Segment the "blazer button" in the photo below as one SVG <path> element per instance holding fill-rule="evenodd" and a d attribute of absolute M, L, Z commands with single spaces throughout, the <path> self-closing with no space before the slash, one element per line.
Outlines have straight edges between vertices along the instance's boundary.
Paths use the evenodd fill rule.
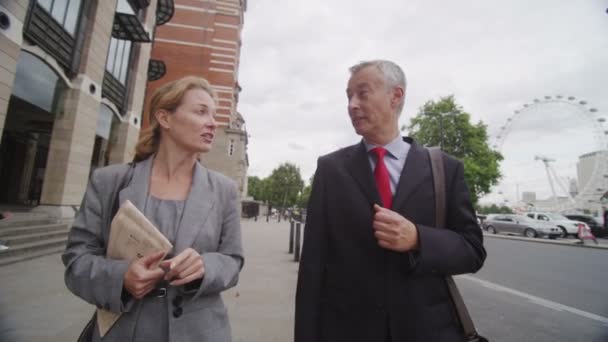
<path fill-rule="evenodd" d="M 183 297 L 179 295 L 177 295 L 173 300 L 172 302 L 173 306 L 177 307 L 181 306 L 183 301 Z"/>
<path fill-rule="evenodd" d="M 179 318 L 182 314 L 183 312 L 183 308 L 181 307 L 176 307 L 173 311 L 173 315 L 175 318 Z"/>

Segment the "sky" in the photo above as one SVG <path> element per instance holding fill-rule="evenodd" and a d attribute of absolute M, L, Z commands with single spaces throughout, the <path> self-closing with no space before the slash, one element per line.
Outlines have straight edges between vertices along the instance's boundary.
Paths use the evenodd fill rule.
<path fill-rule="evenodd" d="M 579 155 L 597 150 L 606 143 L 593 137 L 593 132 L 607 130 L 596 119 L 608 115 L 608 0 L 521 0 L 499 1 L 380 0 L 372 1 L 344 0 L 250 0 L 245 15 L 238 83 L 243 87 L 237 109 L 244 115 L 249 136 L 249 176 L 266 177 L 283 162 L 297 164 L 306 182 L 314 174 L 317 157 L 358 142 L 362 139 L 355 134 L 348 117 L 345 89 L 349 76 L 348 68 L 361 61 L 373 59 L 390 59 L 404 68 L 408 83 L 404 108 L 399 125 L 407 124 L 425 102 L 453 94 L 458 104 L 471 115 L 473 124 L 481 121 L 487 123 L 492 145 L 501 128 L 508 122 L 509 134 L 503 135 L 500 152 L 506 157 L 501 166 L 504 178 L 482 202 L 516 201 L 518 191 L 536 191 L 538 198 L 549 197 L 550 191 L 543 163 L 533 160 L 536 154 L 556 159 L 552 166 L 563 182 L 576 177 L 576 165 Z M 559 103 L 546 103 L 526 108 L 515 116 L 514 112 L 535 99 L 558 95 L 571 96 L 588 103 L 584 106 Z M 588 108 L 597 108 L 597 113 L 589 115 Z"/>

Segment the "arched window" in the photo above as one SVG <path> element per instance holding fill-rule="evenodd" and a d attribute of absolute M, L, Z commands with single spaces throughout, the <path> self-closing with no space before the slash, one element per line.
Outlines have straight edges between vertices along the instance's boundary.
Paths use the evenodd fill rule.
<path fill-rule="evenodd" d="M 8 104 L 5 125 L 0 146 L 0 188 L 5 191 L 0 192 L 0 202 L 24 205 L 37 205 L 41 195 L 51 138 L 56 117 L 62 110 L 67 87 L 63 79 L 48 65 L 35 55 L 22 50 L 19 57 L 11 96 Z"/>
<path fill-rule="evenodd" d="M 42 109 L 50 113 L 54 113 L 60 104 L 67 86 L 61 77 L 43 61 L 39 58 L 29 53 L 22 50 L 17 66 L 16 74 L 13 89 L 13 95 Z"/>

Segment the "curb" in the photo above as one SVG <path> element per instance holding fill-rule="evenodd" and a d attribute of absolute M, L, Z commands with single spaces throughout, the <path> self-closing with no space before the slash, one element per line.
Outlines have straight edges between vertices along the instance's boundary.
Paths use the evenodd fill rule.
<path fill-rule="evenodd" d="M 483 234 L 484 238 L 488 237 L 492 238 L 516 240 L 529 242 L 536 243 L 541 243 L 558 245 L 567 246 L 588 248 L 603 249 L 608 250 L 608 245 L 596 244 L 592 242 L 589 244 L 579 244 L 575 242 L 563 241 L 547 239 L 539 238 L 529 238 L 514 236 L 505 235 L 497 234 L 491 234 L 484 232 Z"/>

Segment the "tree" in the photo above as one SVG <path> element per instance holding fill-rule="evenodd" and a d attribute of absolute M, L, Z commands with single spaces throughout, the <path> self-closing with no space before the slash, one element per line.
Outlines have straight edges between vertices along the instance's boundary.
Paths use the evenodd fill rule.
<path fill-rule="evenodd" d="M 307 207 L 309 198 L 311 193 L 311 189 L 312 189 L 311 185 L 306 185 L 303 189 L 298 199 L 297 204 L 299 208 L 305 208 Z"/>
<path fill-rule="evenodd" d="M 489 193 L 492 186 L 497 184 L 501 176 L 499 168 L 499 163 L 503 158 L 499 152 L 491 149 L 488 143 L 487 126 L 480 121 L 476 124 L 470 123 L 470 115 L 457 105 L 453 96 L 446 96 L 436 102 L 431 100 L 421 107 L 419 113 L 411 119 L 408 127 L 403 126 L 401 130 L 409 129 L 409 135 L 425 146 L 441 146 L 444 151 L 463 161 L 464 165 L 464 177 L 471 194 L 471 199 L 474 205 L 482 195 Z"/>
<path fill-rule="evenodd" d="M 295 205 L 302 190 L 304 183 L 301 177 L 299 168 L 295 165 L 290 163 L 283 163 L 272 171 L 271 175 L 266 179 L 268 200 L 272 206 L 285 208 Z"/>
<path fill-rule="evenodd" d="M 248 194 L 256 200 L 261 201 L 266 201 L 268 200 L 266 192 L 266 188 L 265 179 L 261 179 L 256 176 L 249 176 L 248 179 Z"/>
<path fill-rule="evenodd" d="M 312 185 L 314 178 L 314 172 L 313 175 L 310 177 L 308 185 L 305 186 L 301 192 L 298 201 L 298 207 L 303 208 L 307 208 L 308 204 L 308 203 L 312 189 Z"/>
<path fill-rule="evenodd" d="M 476 212 L 479 214 L 485 214 L 483 215 L 492 214 L 512 214 L 514 213 L 512 209 L 507 206 L 504 205 L 500 206 L 495 205 L 497 204 L 492 204 L 489 206 L 478 206 Z"/>

